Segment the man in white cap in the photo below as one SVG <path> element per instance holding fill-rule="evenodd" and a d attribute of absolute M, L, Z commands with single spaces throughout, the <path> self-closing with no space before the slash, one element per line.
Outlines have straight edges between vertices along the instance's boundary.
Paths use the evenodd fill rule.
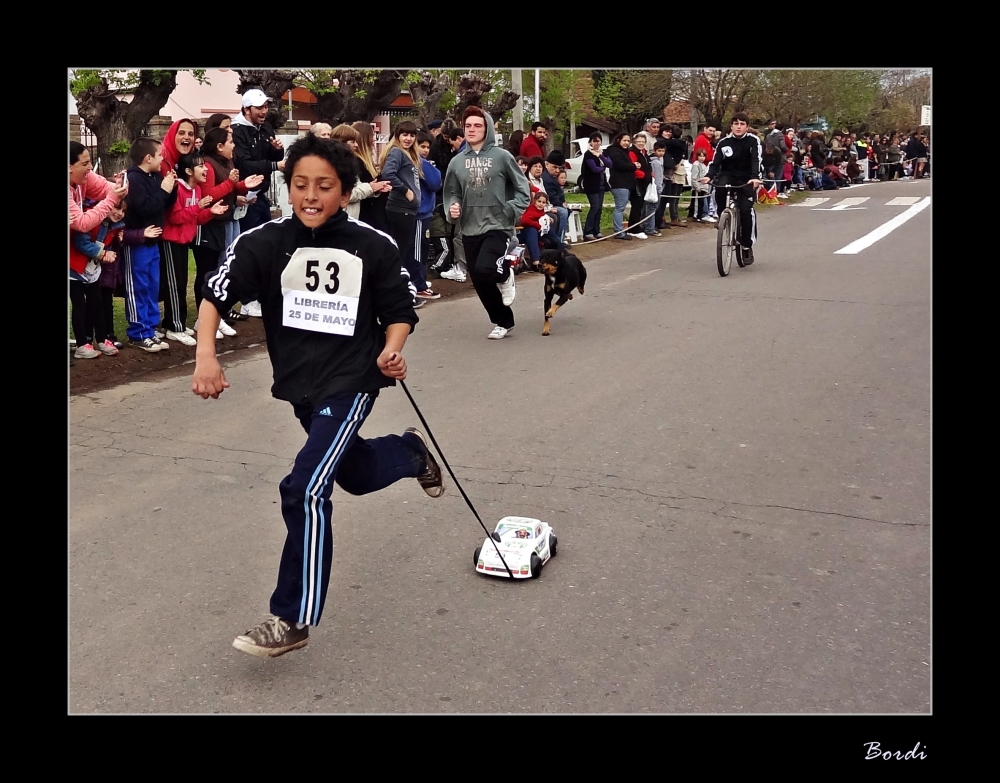
<path fill-rule="evenodd" d="M 284 154 L 283 143 L 277 138 L 273 129 L 266 120 L 269 99 L 261 89 L 251 89 L 243 94 L 241 114 L 233 119 L 231 125 L 234 144 L 234 165 L 241 179 L 260 173 L 264 178 L 264 183 L 256 193 L 256 200 L 248 206 L 246 215 L 240 219 L 240 234 L 271 220 L 271 205 L 267 197 L 267 191 L 273 171 L 284 171 Z M 258 301 L 244 303 L 242 310 L 244 314 L 258 317 L 262 316 Z"/>

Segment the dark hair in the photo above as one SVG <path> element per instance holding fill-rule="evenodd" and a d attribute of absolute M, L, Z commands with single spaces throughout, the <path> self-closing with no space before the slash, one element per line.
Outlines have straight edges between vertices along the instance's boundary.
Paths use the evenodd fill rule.
<path fill-rule="evenodd" d="M 212 130 L 220 127 L 222 122 L 226 120 L 231 120 L 229 115 L 221 113 L 215 113 L 208 118 L 205 123 L 204 130 L 206 136 Z"/>
<path fill-rule="evenodd" d="M 548 196 L 546 190 L 537 190 L 532 194 L 531 198 L 531 202 L 534 203 L 539 197 L 546 198 L 548 201 Z"/>
<path fill-rule="evenodd" d="M 672 127 L 672 134 L 674 138 L 680 139 L 682 134 L 682 129 L 680 125 L 674 124 Z"/>
<path fill-rule="evenodd" d="M 190 168 L 193 170 L 196 166 L 204 163 L 204 157 L 202 153 L 198 152 L 191 152 L 183 154 L 179 159 L 176 168 L 178 176 L 186 180 L 186 169 Z"/>
<path fill-rule="evenodd" d="M 616 133 L 611 142 L 611 146 L 615 146 L 620 144 L 621 140 L 626 136 L 632 137 L 632 134 L 627 131 L 620 131 Z"/>
<path fill-rule="evenodd" d="M 547 126 L 543 122 L 537 121 L 531 125 L 531 132 L 533 132 L 540 128 L 548 130 Z"/>
<path fill-rule="evenodd" d="M 654 152 L 658 149 L 662 149 L 666 150 L 667 146 L 665 140 L 658 140 L 654 142 L 653 148 Z"/>
<path fill-rule="evenodd" d="M 472 105 L 470 105 L 464 110 L 462 117 L 462 125 L 464 126 L 465 123 L 470 116 L 477 116 L 483 118 L 485 124 L 485 114 L 481 107 Z"/>
<path fill-rule="evenodd" d="M 534 156 L 529 158 L 527 162 L 529 172 L 534 165 L 539 164 L 543 164 L 544 167 L 545 160 L 540 156 Z"/>
<path fill-rule="evenodd" d="M 202 147 L 202 154 L 211 156 L 217 159 L 221 157 L 218 152 L 218 145 L 226 143 L 231 131 L 227 128 L 216 127 L 207 132 Z"/>
<path fill-rule="evenodd" d="M 588 141 L 592 142 L 596 140 L 603 142 L 603 136 L 598 132 L 594 132 L 589 136 Z"/>
<path fill-rule="evenodd" d="M 450 130 L 447 135 L 450 141 L 454 141 L 460 138 L 465 138 L 464 129 L 457 127 Z"/>
<path fill-rule="evenodd" d="M 69 164 L 72 165 L 78 162 L 84 151 L 88 148 L 80 142 L 71 140 L 69 148 Z"/>
<path fill-rule="evenodd" d="M 134 165 L 139 166 L 144 162 L 146 155 L 155 155 L 157 149 L 161 146 L 161 142 L 151 137 L 143 136 L 134 141 L 131 145 L 129 151 L 129 157 Z"/>
<path fill-rule="evenodd" d="M 516 157 L 519 153 L 520 147 L 523 142 L 525 134 L 522 130 L 514 130 L 512 133 L 505 147 L 510 153 Z"/>
<path fill-rule="evenodd" d="M 743 112 L 737 112 L 731 117 L 730 124 L 735 121 L 741 121 L 749 124 L 749 118 L 747 114 Z"/>
<path fill-rule="evenodd" d="M 418 129 L 415 123 L 408 120 L 404 120 L 397 125 L 393 133 L 394 138 L 398 138 L 402 133 L 406 133 L 415 135 L 418 133 Z"/>
<path fill-rule="evenodd" d="M 518 164 L 523 163 L 524 163 L 526 166 L 528 162 L 528 158 L 524 156 L 518 155 L 514 158 Z"/>
<path fill-rule="evenodd" d="M 416 144 L 419 145 L 423 143 L 432 143 L 433 140 L 429 133 L 422 131 L 418 131 L 416 138 Z"/>
<path fill-rule="evenodd" d="M 315 156 L 325 160 L 334 169 L 341 184 L 341 193 L 348 194 L 353 190 L 358 178 L 358 160 L 353 151 L 346 145 L 340 142 L 321 138 L 311 133 L 307 133 L 294 142 L 289 149 L 285 160 L 284 177 L 286 186 L 290 186 L 297 165 L 304 157 Z"/>

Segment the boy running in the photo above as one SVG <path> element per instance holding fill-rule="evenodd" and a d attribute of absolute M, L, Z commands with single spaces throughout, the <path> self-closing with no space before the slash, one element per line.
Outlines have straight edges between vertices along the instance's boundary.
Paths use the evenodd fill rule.
<path fill-rule="evenodd" d="M 287 533 L 270 608 L 273 616 L 233 640 L 234 648 L 258 657 L 275 657 L 307 645 L 310 626 L 318 625 L 324 605 L 332 567 L 332 495 L 334 481 L 350 494 L 361 495 L 380 490 L 405 477 L 416 478 L 429 496 L 438 498 L 444 491 L 441 471 L 418 430 L 409 427 L 404 434 L 365 439 L 357 435 L 381 389 L 407 377 L 407 367 L 401 350 L 418 320 L 396 246 L 388 236 L 344 213 L 357 177 L 354 154 L 347 146 L 309 133 L 291 145 L 283 171 L 294 213 L 241 234 L 225 253 L 217 270 L 205 280 L 192 391 L 204 399 L 217 397 L 229 386 L 215 353 L 215 334 L 221 316 L 250 291 L 258 293 L 274 379 L 272 395 L 290 402 L 308 437 L 290 472 L 280 483 L 281 506 Z"/>

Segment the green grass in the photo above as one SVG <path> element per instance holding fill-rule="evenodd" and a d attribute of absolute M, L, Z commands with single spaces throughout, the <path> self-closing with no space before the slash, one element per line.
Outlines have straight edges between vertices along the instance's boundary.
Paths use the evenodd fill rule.
<path fill-rule="evenodd" d="M 614 200 L 606 195 L 603 205 L 600 224 L 600 232 L 608 237 L 612 232 L 612 216 L 614 208 Z M 571 203 L 580 203 L 590 205 L 587 196 L 581 192 L 566 194 L 566 202 Z M 679 208 L 681 216 L 686 216 L 690 203 L 690 191 L 685 191 L 679 201 Z M 589 206 L 581 213 L 581 224 L 585 219 L 589 210 Z M 626 206 L 625 215 L 626 221 L 629 216 L 630 208 Z M 668 219 L 669 209 L 666 214 Z"/>
<path fill-rule="evenodd" d="M 192 327 L 197 317 L 197 312 L 193 290 L 193 283 L 196 272 L 196 268 L 193 253 L 189 250 L 188 258 L 187 313 L 186 326 Z M 114 333 L 121 342 L 126 342 L 126 329 L 128 324 L 125 314 L 125 308 L 124 299 L 116 297 L 113 301 L 114 315 Z M 72 307 L 70 304 L 67 318 L 71 318 Z M 71 322 L 69 328 L 69 336 L 73 337 Z M 162 304 L 160 308 L 162 322 L 163 311 Z"/>

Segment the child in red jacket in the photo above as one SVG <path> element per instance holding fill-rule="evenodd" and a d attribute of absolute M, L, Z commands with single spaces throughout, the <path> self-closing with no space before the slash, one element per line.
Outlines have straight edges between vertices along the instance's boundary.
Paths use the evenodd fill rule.
<path fill-rule="evenodd" d="M 519 239 L 526 245 L 528 252 L 528 266 L 537 272 L 537 265 L 540 258 L 540 246 L 559 248 L 558 243 L 551 230 L 553 222 L 553 218 L 549 213 L 548 197 L 545 191 L 538 191 L 533 193 L 531 202 L 523 214 L 520 223 L 522 230 L 519 235 Z"/>
<path fill-rule="evenodd" d="M 189 246 L 196 236 L 199 226 L 205 224 L 216 215 L 224 214 L 228 209 L 227 205 L 219 203 L 209 208 L 213 197 L 201 195 L 201 186 L 207 179 L 207 164 L 199 153 L 188 153 L 181 156 L 178 162 L 178 188 L 177 197 L 166 217 L 163 229 L 161 246 L 167 257 L 163 266 L 167 273 L 161 285 L 164 303 L 165 338 L 192 347 L 196 345 L 193 330 L 186 327 L 187 313 L 187 262 Z M 183 263 L 174 263 L 175 259 L 183 259 Z"/>

